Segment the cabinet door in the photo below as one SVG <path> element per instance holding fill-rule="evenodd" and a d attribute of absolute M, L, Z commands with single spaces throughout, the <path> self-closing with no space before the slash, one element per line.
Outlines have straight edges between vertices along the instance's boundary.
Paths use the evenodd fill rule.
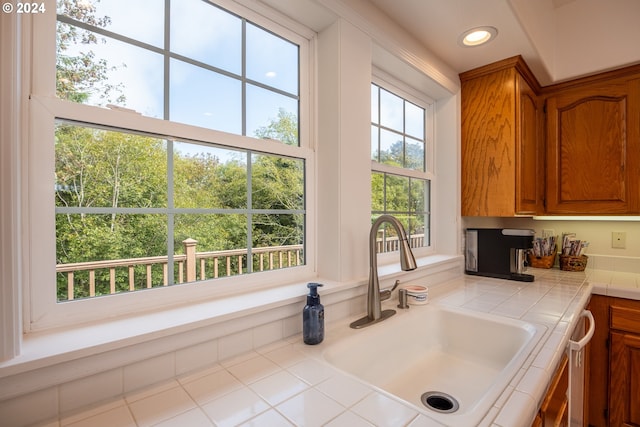
<path fill-rule="evenodd" d="M 611 332 L 611 345 L 609 397 L 609 426 L 640 426 L 640 336 L 627 333 Z"/>
<path fill-rule="evenodd" d="M 462 113 L 461 134 L 462 139 L 461 156 L 461 210 L 463 216 L 511 216 L 515 215 L 516 160 L 515 144 L 516 136 L 515 122 L 516 116 L 516 100 L 515 96 L 516 74 L 515 69 L 505 69 L 463 82 L 461 90 L 461 109 Z"/>
<path fill-rule="evenodd" d="M 564 355 L 550 383 L 549 389 L 543 401 L 540 409 L 540 413 L 544 427 L 564 427 L 568 426 L 568 399 L 567 395 L 568 385 L 568 357 Z"/>
<path fill-rule="evenodd" d="M 532 89 L 521 76 L 518 76 L 518 88 L 519 100 L 517 112 L 516 131 L 517 136 L 516 151 L 516 214 L 526 214 L 533 215 L 537 213 L 539 196 L 540 196 L 539 183 L 540 172 L 538 168 L 539 163 L 538 134 L 539 115 L 538 98 Z"/>
<path fill-rule="evenodd" d="M 593 84 L 578 90 L 574 89 L 547 99 L 547 161 L 546 212 L 554 214 L 576 213 L 581 214 L 621 214 L 637 212 L 640 198 L 638 179 L 640 156 L 640 132 L 638 124 L 640 120 L 640 86 L 637 81 L 620 80 L 615 82 Z"/>

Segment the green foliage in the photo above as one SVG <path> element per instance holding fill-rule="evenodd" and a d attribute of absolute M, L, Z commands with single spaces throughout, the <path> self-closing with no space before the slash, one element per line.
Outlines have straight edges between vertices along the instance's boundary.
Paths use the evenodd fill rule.
<path fill-rule="evenodd" d="M 304 162 L 300 160 L 252 153 L 250 170 L 247 164 L 247 153 L 239 152 L 223 160 L 211 154 L 186 154 L 189 150 L 168 152 L 168 142 L 158 138 L 64 123 L 58 123 L 55 134 L 55 205 L 64 211 L 56 214 L 56 263 L 63 264 L 160 256 L 166 256 L 172 245 L 175 255 L 184 254 L 183 240 L 196 239 L 198 252 L 296 244 L 302 243 L 304 235 L 304 214 L 280 213 L 276 211 L 304 210 Z M 116 68 L 95 56 L 90 47 L 101 41 L 96 33 L 62 22 L 57 22 L 56 90 L 58 98 L 81 103 L 96 95 L 104 102 L 124 103 L 123 85 L 109 84 L 107 75 Z M 146 266 L 131 267 L 134 279 L 129 276 L 129 266 L 116 268 L 114 276 L 108 267 L 95 269 L 95 295 L 109 294 L 113 283 L 117 292 L 148 287 Z M 290 145 L 298 146 L 298 118 L 282 109 L 273 121 L 256 132 L 256 138 L 277 140 Z M 58 0 L 57 14 L 103 29 L 110 24 L 110 17 L 95 17 L 96 8 L 90 1 Z M 89 297 L 89 272 L 74 273 L 75 298 Z M 57 273 L 58 300 L 68 300 L 66 273 Z M 151 267 L 151 286 L 162 286 L 164 278 L 161 263 Z M 231 260 L 232 271 L 237 271 L 241 262 L 246 272 L 247 259 L 246 255 Z M 104 208 L 144 209 L 138 212 L 104 213 Z M 213 209 L 217 211 L 201 213 L 184 212 L 180 209 Z M 251 174 L 252 189 L 248 188 L 248 170 Z M 87 48 L 71 53 L 78 44 Z M 225 266 L 220 266 L 220 276 L 226 275 Z M 178 283 L 176 262 L 173 282 Z M 102 213 L 91 212 L 92 208 L 103 208 Z M 255 257 L 252 264 L 256 270 L 260 269 Z M 251 209 L 261 209 L 269 212 L 253 213 Z M 252 238 L 248 244 L 250 228 Z"/>
<path fill-rule="evenodd" d="M 378 162 L 392 166 L 417 170 L 424 170 L 424 144 L 419 142 L 413 143 L 405 143 L 400 139 L 392 144 L 388 150 L 384 150 L 380 152 L 380 158 Z"/>
<path fill-rule="evenodd" d="M 57 264 L 168 255 L 167 244 L 172 240 L 175 255 L 184 253 L 182 242 L 188 238 L 197 240 L 198 252 L 247 248 L 249 225 L 251 229 L 253 248 L 297 244 L 303 241 L 304 215 L 272 212 L 263 214 L 252 213 L 250 224 L 246 213 L 234 213 L 234 209 L 247 209 L 247 166 L 241 154 L 222 162 L 216 156 L 205 154 L 187 154 L 173 150 L 173 171 L 167 169 L 167 142 L 151 137 L 61 123 L 56 126 L 56 206 L 63 208 L 81 208 L 80 212 L 60 213 L 56 215 Z M 302 160 L 253 153 L 251 167 L 252 179 L 251 208 L 273 211 L 304 210 L 304 166 Z M 174 203 L 176 209 L 217 209 L 222 213 L 188 213 L 168 214 L 168 174 L 172 174 Z M 91 208 L 155 208 L 158 213 L 125 213 L 101 214 L 87 212 Z M 109 270 L 96 270 L 96 294 L 109 294 Z M 75 297 L 88 296 L 88 277 L 81 274 L 74 278 L 77 283 Z M 129 289 L 128 274 L 118 271 L 115 288 L 122 291 Z M 146 272 L 136 267 L 135 289 L 146 288 Z M 58 274 L 58 299 L 66 299 L 66 276 Z M 161 286 L 163 280 L 162 271 L 157 268 L 152 273 L 152 286 Z M 238 259 L 233 259 L 233 269 L 237 272 Z M 168 235 L 170 223 L 173 227 L 173 236 Z M 243 264 L 246 270 L 246 255 Z"/>

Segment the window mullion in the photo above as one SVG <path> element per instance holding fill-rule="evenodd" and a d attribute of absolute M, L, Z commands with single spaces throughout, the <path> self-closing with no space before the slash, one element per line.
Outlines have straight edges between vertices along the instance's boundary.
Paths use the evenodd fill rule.
<path fill-rule="evenodd" d="M 247 155 L 247 228 L 247 267 L 248 273 L 251 273 L 253 269 L 252 254 L 253 245 L 252 226 L 253 219 L 252 192 L 252 152 L 248 150 Z"/>
<path fill-rule="evenodd" d="M 171 0 L 165 0 L 164 25 L 164 41 L 163 62 L 164 70 L 163 89 L 164 95 L 163 116 L 165 120 L 170 120 L 170 42 L 171 35 L 170 32 L 170 22 Z"/>
<path fill-rule="evenodd" d="M 242 115 L 241 134 L 246 136 L 247 126 L 247 105 L 246 100 L 247 96 L 247 92 L 246 61 L 246 57 L 247 49 L 246 45 L 247 41 L 246 30 L 247 24 L 246 19 L 242 19 L 242 29 L 241 36 L 242 40 L 241 45 L 242 52 L 241 57 L 241 96 L 242 98 L 241 103 Z"/>
<path fill-rule="evenodd" d="M 174 201 L 174 165 L 173 144 L 173 140 L 166 140 L 167 148 L 167 206 L 168 210 L 167 215 L 167 277 L 168 285 L 174 284 L 174 256 L 175 252 L 174 233 L 174 223 L 175 217 L 174 210 L 175 206 Z"/>

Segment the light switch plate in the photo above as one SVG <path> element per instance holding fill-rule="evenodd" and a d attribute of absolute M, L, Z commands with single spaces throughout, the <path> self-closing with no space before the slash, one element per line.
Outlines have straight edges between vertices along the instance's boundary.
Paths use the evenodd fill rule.
<path fill-rule="evenodd" d="M 626 249 L 626 232 L 612 232 L 612 248 Z"/>

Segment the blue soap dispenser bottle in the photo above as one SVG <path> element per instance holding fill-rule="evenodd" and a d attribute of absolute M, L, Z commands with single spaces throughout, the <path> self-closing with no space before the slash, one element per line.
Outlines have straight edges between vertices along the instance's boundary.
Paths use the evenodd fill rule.
<path fill-rule="evenodd" d="M 324 307 L 320 302 L 320 298 L 318 294 L 317 288 L 324 285 L 317 283 L 308 283 L 309 293 L 307 296 L 307 303 L 303 310 L 303 339 L 305 344 L 313 345 L 321 343 L 324 338 Z"/>

